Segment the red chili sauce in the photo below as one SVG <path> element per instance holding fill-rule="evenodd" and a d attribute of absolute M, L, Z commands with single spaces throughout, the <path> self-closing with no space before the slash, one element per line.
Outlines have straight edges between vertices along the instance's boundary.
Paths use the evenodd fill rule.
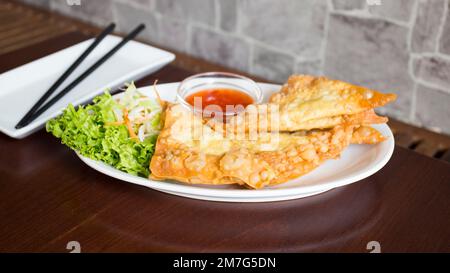
<path fill-rule="evenodd" d="M 186 97 L 185 100 L 190 104 L 194 106 L 194 98 L 199 97 L 202 103 L 201 105 L 202 109 L 210 105 L 216 105 L 222 109 L 222 112 L 226 112 L 228 106 L 233 106 L 241 105 L 244 107 L 254 102 L 253 98 L 247 94 L 238 90 L 221 88 L 219 89 L 208 89 L 197 92 Z"/>

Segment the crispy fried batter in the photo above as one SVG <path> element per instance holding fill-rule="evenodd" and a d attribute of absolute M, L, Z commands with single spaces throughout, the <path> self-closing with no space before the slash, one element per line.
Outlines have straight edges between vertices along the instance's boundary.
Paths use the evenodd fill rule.
<path fill-rule="evenodd" d="M 378 131 L 372 127 L 368 126 L 362 126 L 360 127 L 355 129 L 352 135 L 351 143 L 354 144 L 376 144 L 386 140 L 386 137 L 384 136 Z"/>
<path fill-rule="evenodd" d="M 274 94 L 267 104 L 249 105 L 245 111 L 239 115 L 232 118 L 229 122 L 237 127 L 242 126 L 248 131 L 254 126 L 256 130 L 283 131 L 292 131 L 331 128 L 337 125 L 346 123 L 363 124 L 385 123 L 387 118 L 375 115 L 373 108 L 382 106 L 396 99 L 396 94 L 384 94 L 377 91 L 335 80 L 331 80 L 326 78 L 301 75 L 296 75 L 290 77 L 279 93 Z"/>
<path fill-rule="evenodd" d="M 343 126 L 337 126 L 330 130 L 312 131 L 307 132 L 303 135 L 266 133 L 258 135 L 258 139 L 252 140 L 246 139 L 240 140 L 225 136 L 214 131 L 203 123 L 200 117 L 195 116 L 180 105 L 172 105 L 167 109 L 165 126 L 158 139 L 155 152 L 151 161 L 150 167 L 153 179 L 172 179 L 186 183 L 199 184 L 230 184 L 235 183 L 247 186 L 251 188 L 261 188 L 265 186 L 281 183 L 309 172 L 326 160 L 338 157 L 342 150 L 350 144 L 355 126 L 351 125 Z M 204 130 L 198 139 L 196 130 Z"/>
<path fill-rule="evenodd" d="M 256 189 L 285 182 L 308 173 L 328 159 L 337 158 L 349 144 L 374 144 L 385 140 L 384 136 L 369 124 L 386 123 L 388 118 L 377 116 L 373 108 L 383 105 L 395 99 L 395 94 L 385 94 L 372 90 L 339 81 L 300 75 L 291 77 L 279 93 L 273 95 L 268 104 L 251 105 L 242 113 L 232 118 L 225 124 L 221 120 L 205 119 L 192 113 L 179 104 L 169 104 L 165 112 L 165 125 L 158 138 L 150 166 L 152 179 L 171 179 L 190 184 L 237 184 Z"/>

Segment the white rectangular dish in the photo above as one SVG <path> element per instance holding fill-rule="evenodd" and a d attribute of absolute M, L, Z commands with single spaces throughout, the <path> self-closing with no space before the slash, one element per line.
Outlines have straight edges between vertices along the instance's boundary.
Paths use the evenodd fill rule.
<path fill-rule="evenodd" d="M 138 79 L 155 71 L 174 60 L 174 54 L 134 41 L 129 42 L 101 66 L 39 117 L 28 125 L 20 129 L 16 129 L 15 125 L 82 52 L 92 43 L 93 38 L 11 70 L 0 75 L 0 131 L 11 137 L 21 139 L 43 127 L 46 121 L 57 116 L 70 103 L 77 105 L 85 102 L 108 89 L 114 89 L 121 86 L 126 82 Z M 122 38 L 109 34 L 91 53 L 63 84 L 56 90 L 55 94 L 61 90 L 118 43 Z"/>

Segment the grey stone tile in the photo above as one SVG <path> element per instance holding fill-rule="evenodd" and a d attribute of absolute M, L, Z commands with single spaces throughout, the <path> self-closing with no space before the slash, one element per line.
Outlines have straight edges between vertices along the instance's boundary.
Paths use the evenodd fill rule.
<path fill-rule="evenodd" d="M 215 13 L 215 1 L 211 0 L 188 0 L 190 1 L 182 0 L 156 0 L 156 10 L 164 15 L 168 16 L 172 19 L 190 21 L 201 23 L 210 26 L 215 26 L 215 19 L 217 15 Z"/>
<path fill-rule="evenodd" d="M 445 134 L 450 134 L 450 93 L 424 86 L 420 85 L 419 84 L 417 92 L 416 106 L 415 117 L 418 122 L 423 125 L 429 128 L 434 127 L 440 128 Z"/>
<path fill-rule="evenodd" d="M 226 31 L 230 31 L 231 32 L 236 30 L 237 22 L 237 0 L 218 0 L 218 4 L 220 12 L 220 18 L 219 27 L 224 30 Z"/>
<path fill-rule="evenodd" d="M 90 1 L 85 1 L 81 0 L 79 5 L 68 5 L 66 1 L 56 0 L 52 0 L 51 5 L 51 9 L 58 12 L 71 17 L 78 18 L 84 21 L 89 22 L 101 26 L 103 26 L 113 21 L 112 0 Z"/>
<path fill-rule="evenodd" d="M 197 56 L 210 61 L 243 71 L 248 71 L 249 53 L 249 45 L 244 40 L 230 35 L 218 33 L 214 31 L 201 27 L 195 26 L 192 30 L 191 47 L 191 53 Z"/>
<path fill-rule="evenodd" d="M 281 83 L 285 82 L 289 76 L 293 73 L 295 64 L 293 56 L 278 52 L 258 46 L 254 46 L 253 52 L 252 63 L 252 68 L 251 73 L 255 74 L 268 80 L 276 82 Z"/>
<path fill-rule="evenodd" d="M 399 25 L 376 19 L 367 19 L 349 16 L 337 15 L 331 15 L 330 20 L 329 34 L 325 57 L 324 75 L 385 92 L 392 92 L 398 95 L 397 101 L 389 105 L 386 109 L 401 116 L 409 115 L 412 97 L 413 81 L 408 72 L 409 56 L 406 44 L 408 29 Z"/>
<path fill-rule="evenodd" d="M 158 23 L 155 15 L 147 10 L 142 9 L 131 6 L 126 4 L 120 3 L 114 3 L 113 8 L 114 12 L 115 20 L 117 24 L 117 28 L 118 32 L 127 33 L 129 32 L 142 22 L 147 26 L 139 36 L 149 42 L 158 43 Z"/>
<path fill-rule="evenodd" d="M 336 10 L 358 10 L 363 9 L 365 8 L 366 0 L 334 0 L 332 1 L 333 5 L 333 8 Z"/>
<path fill-rule="evenodd" d="M 239 1 L 242 17 L 240 18 L 242 31 L 244 34 L 263 42 L 289 52 L 292 52 L 309 59 L 317 58 L 320 50 L 320 46 L 324 35 L 324 22 L 327 10 L 327 2 L 323 0 L 306 0 L 302 1 L 292 0 L 281 0 L 277 1 L 267 0 L 261 0 L 257 1 L 249 0 Z"/>
<path fill-rule="evenodd" d="M 313 75 L 317 76 L 323 74 L 321 70 L 321 60 L 301 60 L 303 61 L 298 61 L 295 66 L 294 72 L 297 74 Z"/>
<path fill-rule="evenodd" d="M 119 2 L 125 4 L 127 4 L 133 6 L 139 7 L 144 9 L 151 10 L 153 9 L 155 4 L 155 0 L 115 0 L 115 2 Z"/>
<path fill-rule="evenodd" d="M 158 21 L 158 42 L 159 44 L 172 49 L 183 52 L 186 52 L 187 47 L 188 43 L 188 28 L 185 22 L 173 20 L 164 16 L 161 16 Z"/>
<path fill-rule="evenodd" d="M 413 7 L 416 0 L 380 0 L 382 5 L 368 5 L 368 9 L 370 13 L 386 18 L 407 22 L 410 18 L 412 14 Z"/>
<path fill-rule="evenodd" d="M 445 88 L 450 88 L 450 61 L 437 56 L 435 57 L 424 57 L 418 58 L 413 60 L 414 73 L 416 77 L 422 80 L 441 86 Z"/>
<path fill-rule="evenodd" d="M 411 45 L 412 47 L 412 51 L 417 53 L 424 52 L 434 52 L 436 48 L 438 35 L 441 22 L 442 18 L 444 14 L 444 10 L 446 2 L 445 0 L 428 0 L 424 1 L 419 1 L 417 14 L 413 30 Z"/>
<path fill-rule="evenodd" d="M 446 20 L 443 27 L 442 35 L 439 46 L 439 51 L 446 54 L 450 54 L 450 1 L 447 2 L 448 7 L 447 11 Z"/>
<path fill-rule="evenodd" d="M 146 29 L 141 33 L 140 37 L 149 42 L 155 43 L 155 44 L 179 51 L 185 52 L 188 38 L 187 30 L 187 26 L 184 22 L 173 20 L 164 16 L 157 17 L 156 14 L 150 11 L 126 4 L 120 3 L 114 3 L 114 12 L 119 31 L 125 33 L 130 31 L 140 23 L 145 23 Z"/>
<path fill-rule="evenodd" d="M 19 0 L 19 2 L 21 2 L 35 6 L 43 8 L 49 8 L 50 6 L 50 0 Z"/>

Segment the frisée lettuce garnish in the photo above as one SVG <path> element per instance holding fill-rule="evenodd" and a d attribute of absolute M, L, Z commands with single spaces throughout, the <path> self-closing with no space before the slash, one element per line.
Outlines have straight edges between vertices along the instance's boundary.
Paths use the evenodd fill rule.
<path fill-rule="evenodd" d="M 157 101 L 143 95 L 132 82 L 127 87 L 123 95 L 118 99 L 113 98 L 108 92 L 94 98 L 93 104 L 75 107 L 70 104 L 60 116 L 47 122 L 46 130 L 62 140 L 61 142 L 82 155 L 92 159 L 101 161 L 127 173 L 145 177 L 149 177 L 149 162 L 154 152 L 155 141 L 162 127 L 161 120 L 162 107 Z"/>

